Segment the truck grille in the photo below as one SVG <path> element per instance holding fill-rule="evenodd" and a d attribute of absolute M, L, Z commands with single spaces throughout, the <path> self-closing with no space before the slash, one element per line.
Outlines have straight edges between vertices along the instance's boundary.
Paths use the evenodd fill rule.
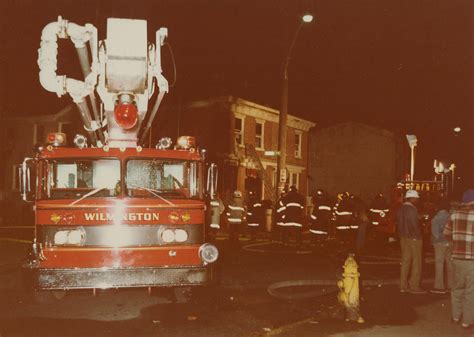
<path fill-rule="evenodd" d="M 167 225 L 123 225 L 117 226 L 113 225 L 83 226 L 78 225 L 74 226 L 54 226 L 48 225 L 38 226 L 38 231 L 37 240 L 47 247 L 58 246 L 53 242 L 56 231 L 69 230 L 80 228 L 85 232 L 85 239 L 80 246 L 105 247 L 159 246 L 197 244 L 202 243 L 204 239 L 203 226 L 201 225 L 191 224 L 193 225 L 181 225 L 177 226 Z M 188 238 L 185 242 L 179 243 L 174 242 L 168 243 L 163 241 L 160 234 L 166 229 L 179 229 L 177 228 L 186 230 L 188 234 Z"/>

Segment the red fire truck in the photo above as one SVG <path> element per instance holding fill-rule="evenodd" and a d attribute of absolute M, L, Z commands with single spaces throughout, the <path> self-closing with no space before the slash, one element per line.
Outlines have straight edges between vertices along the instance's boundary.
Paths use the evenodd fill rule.
<path fill-rule="evenodd" d="M 60 18 L 43 29 L 41 46 L 39 50 L 40 81 L 44 88 L 59 95 L 70 93 L 83 119 L 86 135 L 76 135 L 73 146 L 67 146 L 66 137 L 63 133 L 50 133 L 46 143 L 38 148 L 34 158 L 25 159 L 20 170 L 23 200 L 35 202 L 35 237 L 29 259 L 24 266 L 36 290 L 99 289 L 134 287 L 171 287 L 205 285 L 213 280 L 213 263 L 218 259 L 218 250 L 214 245 L 205 242 L 205 216 L 207 196 L 215 190 L 215 165 L 205 166 L 205 151 L 197 149 L 193 136 L 179 137 L 175 144 L 168 138 L 162 138 L 154 148 L 142 147 L 164 93 L 168 91 L 168 85 L 161 73 L 159 51 L 166 35 L 166 29 L 161 28 L 157 33 L 156 46 L 147 42 L 146 20 L 108 19 L 106 40 L 98 42 L 96 28 L 89 24 L 83 27 Z M 57 38 L 69 38 L 74 42 L 85 77 L 84 82 L 56 74 Z M 148 101 L 156 90 L 155 83 L 158 88 L 153 108 L 148 112 Z"/>

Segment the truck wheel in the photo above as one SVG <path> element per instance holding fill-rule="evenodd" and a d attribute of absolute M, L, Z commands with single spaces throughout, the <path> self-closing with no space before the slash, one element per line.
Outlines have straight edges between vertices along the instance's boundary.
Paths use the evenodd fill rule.
<path fill-rule="evenodd" d="M 216 293 L 216 288 L 213 286 L 208 286 L 200 286 L 194 287 L 190 290 L 192 290 L 191 295 L 192 293 L 191 299 L 192 303 L 200 305 L 211 306 L 217 302 L 218 298 L 217 294 Z"/>
<path fill-rule="evenodd" d="M 175 304 L 181 303 L 185 303 L 189 302 L 190 296 L 190 287 L 154 287 L 147 290 L 150 296 L 158 297 L 165 300 Z"/>
<path fill-rule="evenodd" d="M 173 289 L 175 300 L 177 304 L 187 303 L 190 302 L 192 295 L 192 288 L 190 287 L 177 287 Z"/>

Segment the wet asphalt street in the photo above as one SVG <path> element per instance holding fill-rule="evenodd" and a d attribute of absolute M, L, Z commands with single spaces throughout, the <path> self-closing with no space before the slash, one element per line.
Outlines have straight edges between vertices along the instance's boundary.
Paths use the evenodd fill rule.
<path fill-rule="evenodd" d="M 22 287 L 19 268 L 27 247 L 27 243 L 0 239 L 0 337 L 53 336 L 262 336 L 347 336 L 354 332 L 380 325 L 389 326 L 408 326 L 416 324 L 420 315 L 416 309 L 436 305 L 445 310 L 437 315 L 448 315 L 448 297 L 431 295 L 415 296 L 402 296 L 397 292 L 396 280 L 398 276 L 397 245 L 387 248 L 359 259 L 361 276 L 363 281 L 361 311 L 366 320 L 365 324 L 348 323 L 344 322 L 344 312 L 337 302 L 335 282 L 342 272 L 342 265 L 346 255 L 343 247 L 334 242 L 324 245 L 310 246 L 308 241 L 301 247 L 284 247 L 263 236 L 256 242 L 241 240 L 239 249 L 230 249 L 226 238 L 216 241 L 222 253 L 217 267 L 218 283 L 211 287 L 190 292 L 186 291 L 175 292 L 168 289 L 155 290 L 151 295 L 141 289 L 99 291 L 95 296 L 89 291 L 68 292 L 62 299 L 43 303 L 36 303 Z M 319 285 L 279 288 L 277 296 L 271 296 L 267 288 L 275 283 L 294 280 L 316 280 Z M 464 332 L 448 326 L 441 336 L 461 336 Z M 428 254 L 424 272 L 425 280 L 432 276 L 432 265 Z"/>

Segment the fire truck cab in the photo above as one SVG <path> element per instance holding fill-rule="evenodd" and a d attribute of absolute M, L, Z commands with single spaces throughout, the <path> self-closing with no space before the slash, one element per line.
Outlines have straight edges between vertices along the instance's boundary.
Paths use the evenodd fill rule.
<path fill-rule="evenodd" d="M 42 289 L 106 288 L 204 285 L 212 281 L 211 265 L 218 257 L 217 248 L 205 242 L 204 167 L 202 155 L 196 151 L 182 150 L 95 148 L 85 149 L 48 146 L 42 150 L 35 159 L 25 162 L 25 180 L 35 169 L 37 185 L 31 191 L 35 193 L 36 228 L 32 254 L 26 266 L 30 271 L 35 288 Z"/>

